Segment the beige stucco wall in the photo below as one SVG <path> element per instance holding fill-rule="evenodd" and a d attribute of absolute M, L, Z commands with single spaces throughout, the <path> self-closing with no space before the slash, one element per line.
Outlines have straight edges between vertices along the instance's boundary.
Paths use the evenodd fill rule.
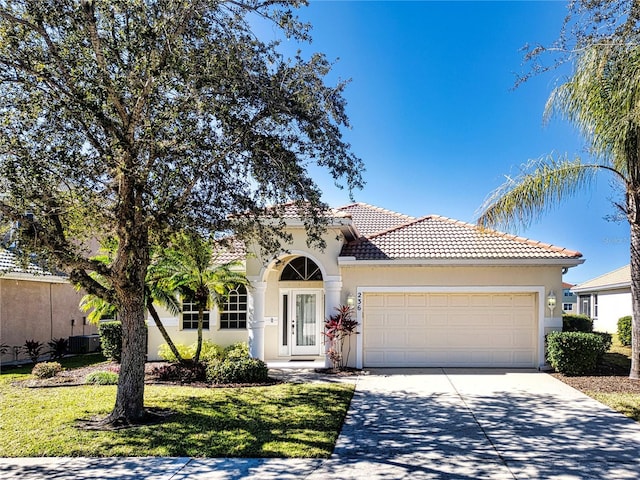
<path fill-rule="evenodd" d="M 300 228 L 290 230 L 293 237 L 293 243 L 282 246 L 288 251 L 278 256 L 279 263 L 276 266 L 277 259 L 264 257 L 259 253 L 259 248 L 255 246 L 248 248 L 249 253 L 246 263 L 246 271 L 249 278 L 258 278 L 262 279 L 266 271 L 272 268 L 281 268 L 286 261 L 293 256 L 305 255 L 314 260 L 321 268 L 325 277 L 340 275 L 340 270 L 338 266 L 337 259 L 342 248 L 343 242 L 343 238 L 339 230 L 334 228 L 328 228 L 323 237 L 326 243 L 326 248 L 322 251 L 315 249 L 310 249 L 306 243 L 307 238 L 304 229 Z"/>
<path fill-rule="evenodd" d="M 247 341 L 247 329 L 231 330 L 219 329 L 218 318 L 218 312 L 214 309 L 210 314 L 210 325 L 209 329 L 203 329 L 203 338 L 223 347 L 231 345 L 235 343 Z M 180 324 L 179 317 L 171 314 L 161 307 L 156 306 L 157 311 L 164 326 L 173 342 L 177 344 L 192 345 L 197 341 L 197 330 L 185 330 L 180 328 Z M 148 314 L 148 361 L 154 361 L 161 360 L 158 354 L 159 345 L 166 343 L 155 323 L 151 316 Z"/>
<path fill-rule="evenodd" d="M 68 337 L 72 335 L 87 335 L 97 333 L 97 328 L 91 324 L 83 325 L 83 318 L 87 315 L 79 309 L 79 303 L 84 293 L 76 291 L 72 285 L 60 279 L 55 284 L 44 279 L 32 280 L 5 277 L 0 279 L 0 342 L 12 346 L 23 346 L 26 340 L 36 340 L 46 345 L 53 338 Z M 13 349 L 2 357 L 2 362 L 8 362 L 16 360 Z M 26 355 L 20 351 L 18 360 L 27 359 Z M 75 324 L 72 329 L 71 319 L 75 319 Z M 44 351 L 49 348 L 45 346 Z"/>

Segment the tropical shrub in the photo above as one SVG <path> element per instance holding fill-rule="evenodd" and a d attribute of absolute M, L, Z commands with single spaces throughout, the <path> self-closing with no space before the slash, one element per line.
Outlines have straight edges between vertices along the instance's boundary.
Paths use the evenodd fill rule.
<path fill-rule="evenodd" d="M 244 342 L 240 342 L 231 345 L 224 348 L 223 353 L 221 359 L 236 359 L 248 358 L 250 357 L 248 343 Z"/>
<path fill-rule="evenodd" d="M 347 305 L 336 307 L 337 314 L 332 316 L 325 320 L 325 328 L 324 335 L 329 345 L 328 352 L 329 357 L 332 362 L 334 370 L 339 370 L 344 368 L 348 363 L 348 359 L 350 352 L 350 336 L 358 333 L 356 330 L 358 324 L 356 319 L 353 316 L 353 308 Z M 347 350 L 345 355 L 344 348 L 346 342 Z"/>
<path fill-rule="evenodd" d="M 98 331 L 100 336 L 102 351 L 104 356 L 113 361 L 120 362 L 122 350 L 122 326 L 120 321 L 113 321 L 111 322 L 106 322 L 99 324 Z"/>
<path fill-rule="evenodd" d="M 619 319 L 617 324 L 617 328 L 618 338 L 621 344 L 625 346 L 630 346 L 632 341 L 632 316 L 624 316 Z"/>
<path fill-rule="evenodd" d="M 159 347 L 158 353 L 159 357 L 166 361 L 171 362 L 177 362 L 177 358 L 166 343 L 162 343 Z M 192 346 L 188 346 L 183 344 L 175 343 L 174 344 L 183 360 L 189 360 L 193 358 L 195 351 Z"/>
<path fill-rule="evenodd" d="M 208 382 L 215 384 L 254 383 L 263 383 L 268 381 L 268 369 L 266 364 L 261 360 L 249 357 L 236 357 L 233 355 L 219 362 L 207 365 L 206 372 L 206 378 Z"/>
<path fill-rule="evenodd" d="M 582 332 L 589 333 L 593 331 L 593 321 L 588 315 L 582 314 L 563 314 L 563 325 L 562 332 Z"/>
<path fill-rule="evenodd" d="M 85 383 L 89 384 L 98 385 L 117 385 L 119 378 L 119 374 L 111 371 L 95 371 L 88 374 L 85 379 Z"/>
<path fill-rule="evenodd" d="M 49 354 L 52 360 L 60 359 L 69 353 L 69 342 L 67 338 L 62 337 L 58 339 L 53 339 L 48 343 L 49 349 Z"/>
<path fill-rule="evenodd" d="M 40 342 L 35 340 L 26 340 L 23 346 L 23 350 L 31 360 L 34 364 L 38 363 L 38 360 L 45 345 Z"/>
<path fill-rule="evenodd" d="M 195 364 L 191 359 L 184 364 L 174 363 L 153 368 L 151 374 L 162 381 L 177 381 L 183 383 L 190 383 L 202 381 L 205 381 L 206 377 L 205 370 L 205 365 L 201 363 Z"/>
<path fill-rule="evenodd" d="M 223 358 L 224 354 L 224 349 L 220 346 L 208 340 L 203 340 L 201 349 L 200 362 L 207 363 L 211 361 L 217 361 Z M 195 355 L 197 347 L 197 343 L 187 346 L 183 344 L 175 344 L 176 348 L 183 360 L 191 360 Z M 177 362 L 177 359 L 167 344 L 161 344 L 158 351 L 158 355 L 164 360 L 170 362 Z"/>
<path fill-rule="evenodd" d="M 598 361 L 607 350 L 607 341 L 599 334 L 580 332 L 552 332 L 547 337 L 547 357 L 549 362 L 554 369 L 559 372 L 568 375 L 581 375 L 593 372 L 596 368 Z"/>
<path fill-rule="evenodd" d="M 44 379 L 45 378 L 50 378 L 55 376 L 63 370 L 61 364 L 57 362 L 42 362 L 36 364 L 33 368 L 31 373 L 38 378 Z"/>

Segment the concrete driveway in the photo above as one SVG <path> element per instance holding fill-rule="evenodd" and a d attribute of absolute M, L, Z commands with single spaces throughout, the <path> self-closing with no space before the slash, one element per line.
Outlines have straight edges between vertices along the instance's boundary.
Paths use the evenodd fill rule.
<path fill-rule="evenodd" d="M 626 418 L 548 375 L 534 371 L 440 369 L 374 370 L 370 376 L 360 378 L 354 399 L 333 456 L 309 478 L 368 479 L 436 479 L 445 478 L 468 479 L 486 478 L 497 479 L 615 479 L 640 478 L 640 424 Z"/>
<path fill-rule="evenodd" d="M 640 424 L 630 420 L 546 374 L 522 370 L 409 369 L 405 370 L 377 370 L 357 379 L 357 389 L 334 453 L 330 459 L 266 459 L 114 458 L 100 459 L 78 458 L 0 459 L 0 479 L 156 479 L 161 480 L 230 479 L 386 479 L 640 479 Z"/>

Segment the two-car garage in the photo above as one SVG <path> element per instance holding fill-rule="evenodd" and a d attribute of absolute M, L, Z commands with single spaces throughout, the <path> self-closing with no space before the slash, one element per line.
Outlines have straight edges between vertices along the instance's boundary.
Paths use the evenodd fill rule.
<path fill-rule="evenodd" d="M 359 343 L 362 365 L 370 367 L 538 367 L 541 332 L 539 322 L 540 313 L 539 293 L 534 290 L 479 289 L 449 291 L 436 289 L 431 291 L 388 289 L 377 289 L 358 291 L 358 314 L 362 327 Z"/>

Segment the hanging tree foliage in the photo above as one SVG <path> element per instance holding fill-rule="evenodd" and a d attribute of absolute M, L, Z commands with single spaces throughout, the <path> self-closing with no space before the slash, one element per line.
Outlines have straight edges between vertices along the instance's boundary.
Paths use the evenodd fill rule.
<path fill-rule="evenodd" d="M 282 222 L 256 223 L 266 205 L 294 201 L 302 207 L 310 240 L 320 246 L 323 223 L 320 190 L 306 170 L 312 164 L 326 169 L 337 182 L 351 189 L 361 187 L 361 163 L 341 136 L 348 123 L 343 95 L 344 84 L 324 85 L 331 65 L 322 54 L 288 59 L 279 54 L 277 42 L 264 43 L 251 31 L 251 19 L 266 19 L 295 41 L 308 40 L 308 28 L 297 21 L 291 9 L 301 6 L 300 0 L 192 0 L 0 0 L 0 173 L 2 193 L 0 209 L 4 221 L 20 222 L 20 249 L 37 252 L 87 290 L 116 305 L 123 327 L 122 366 L 115 407 L 106 423 L 135 423 L 143 420 L 145 299 L 144 288 L 151 244 L 162 244 L 171 232 L 187 229 L 212 232 L 230 230 L 229 215 L 243 211 L 232 226 L 237 235 L 256 235 L 266 250 L 275 250 L 286 236 L 281 230 Z M 113 261 L 109 264 L 90 259 L 92 242 L 111 238 L 118 241 Z M 94 281 L 93 274 L 99 274 L 108 286 Z M 277 208 L 266 211 L 277 218 L 282 214 Z"/>

